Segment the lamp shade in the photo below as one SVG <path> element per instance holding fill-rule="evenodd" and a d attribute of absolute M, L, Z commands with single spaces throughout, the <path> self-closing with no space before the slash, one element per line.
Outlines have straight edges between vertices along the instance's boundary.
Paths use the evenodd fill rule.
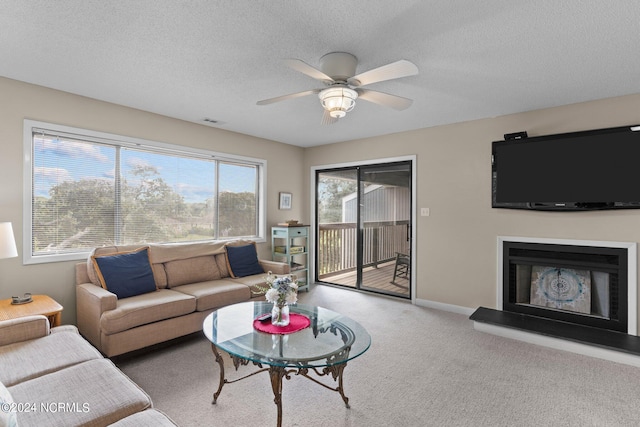
<path fill-rule="evenodd" d="M 351 111 L 354 107 L 358 94 L 355 90 L 345 86 L 333 86 L 321 91 L 318 95 L 325 110 L 327 110 L 333 118 L 341 118 L 345 116 L 347 112 Z"/>
<path fill-rule="evenodd" d="M 0 259 L 16 257 L 18 256 L 16 245 L 11 222 L 0 222 Z"/>

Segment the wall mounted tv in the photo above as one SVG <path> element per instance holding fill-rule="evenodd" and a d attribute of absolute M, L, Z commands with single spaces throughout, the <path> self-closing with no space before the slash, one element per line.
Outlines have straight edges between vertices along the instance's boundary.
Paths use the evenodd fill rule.
<path fill-rule="evenodd" d="M 621 127 L 500 141 L 492 142 L 492 207 L 497 208 L 575 211 L 603 209 L 623 209 L 640 208 L 640 126 Z"/>

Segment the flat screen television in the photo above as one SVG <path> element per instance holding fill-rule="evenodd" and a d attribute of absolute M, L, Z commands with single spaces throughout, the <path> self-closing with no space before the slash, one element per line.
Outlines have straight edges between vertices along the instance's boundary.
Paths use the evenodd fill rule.
<path fill-rule="evenodd" d="M 640 208 L 640 126 L 620 127 L 492 142 L 492 207 L 497 208 L 551 210 L 574 210 L 621 209 Z"/>

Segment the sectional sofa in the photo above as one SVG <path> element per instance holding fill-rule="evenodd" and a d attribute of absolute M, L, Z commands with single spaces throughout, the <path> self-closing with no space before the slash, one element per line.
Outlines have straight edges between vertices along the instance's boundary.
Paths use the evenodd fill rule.
<path fill-rule="evenodd" d="M 152 401 L 146 393 L 115 366 L 110 360 L 105 358 L 79 334 L 75 326 L 68 325 L 51 328 L 46 316 L 29 316 L 17 319 L 0 321 L 0 426 L 40 427 L 45 426 L 85 426 L 152 427 L 175 426 L 176 424 L 165 415 L 153 408 Z"/>
<path fill-rule="evenodd" d="M 275 275 L 289 274 L 290 266 L 284 263 L 258 259 L 255 242 L 238 240 L 226 243 L 208 242 L 173 244 L 152 244 L 141 248 L 137 246 L 114 246 L 98 248 L 85 262 L 76 265 L 77 324 L 81 334 L 106 356 L 115 356 L 202 330 L 202 324 L 205 317 L 215 309 L 231 304 L 264 297 L 254 293 L 256 285 L 264 285 L 266 273 L 271 270 Z M 136 258 L 140 261 L 137 266 L 129 266 L 124 258 Z"/>

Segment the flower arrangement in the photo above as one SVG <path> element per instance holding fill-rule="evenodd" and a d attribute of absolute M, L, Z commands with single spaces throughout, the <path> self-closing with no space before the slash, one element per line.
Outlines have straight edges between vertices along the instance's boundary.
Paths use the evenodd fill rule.
<path fill-rule="evenodd" d="M 270 270 L 265 280 L 268 286 L 264 287 L 256 286 L 260 290 L 255 294 L 264 294 L 267 301 L 272 303 L 277 306 L 281 307 L 287 304 L 295 304 L 297 301 L 297 292 L 298 288 L 297 281 L 294 277 L 288 276 L 283 276 L 279 277 L 273 274 Z"/>
<path fill-rule="evenodd" d="M 295 304 L 297 301 L 297 292 L 298 288 L 296 276 L 286 276 L 279 277 L 274 275 L 269 270 L 268 275 L 265 279 L 267 286 L 263 287 L 257 285 L 258 292 L 253 292 L 257 294 L 264 294 L 267 301 L 273 303 L 271 318 L 272 324 L 278 326 L 287 326 L 290 320 L 289 309 L 289 304 Z"/>

